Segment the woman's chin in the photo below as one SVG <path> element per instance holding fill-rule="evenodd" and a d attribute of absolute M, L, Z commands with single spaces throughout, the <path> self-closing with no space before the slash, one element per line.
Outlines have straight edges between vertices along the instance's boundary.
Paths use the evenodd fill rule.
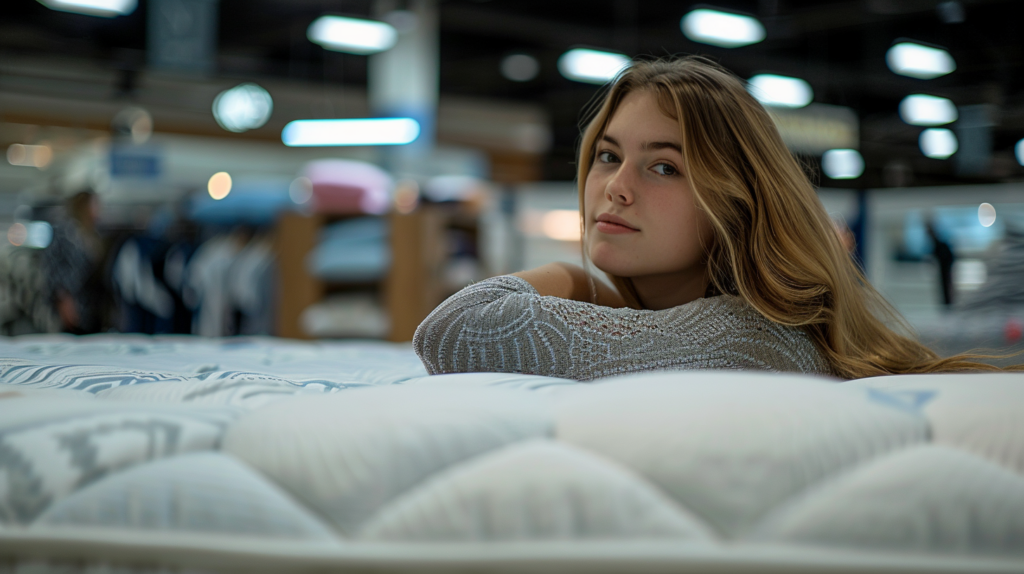
<path fill-rule="evenodd" d="M 590 256 L 591 263 L 599 270 L 609 275 L 621 277 L 630 277 L 636 274 L 634 269 L 626 262 L 622 261 L 618 261 L 614 258 L 605 256 L 603 257 L 598 253 L 596 257 L 593 253 Z"/>

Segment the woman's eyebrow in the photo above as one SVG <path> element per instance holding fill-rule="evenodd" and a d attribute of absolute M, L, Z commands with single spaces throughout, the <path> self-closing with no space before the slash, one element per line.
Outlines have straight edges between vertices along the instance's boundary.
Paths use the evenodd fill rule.
<path fill-rule="evenodd" d="M 645 142 L 641 144 L 641 151 L 650 151 L 666 149 L 671 149 L 681 154 L 681 145 L 672 142 L 660 141 L 656 141 L 654 142 Z M 614 138 L 606 134 L 601 136 L 601 140 L 605 141 L 617 147 L 622 147 L 620 143 Z"/>
<path fill-rule="evenodd" d="M 643 151 L 647 151 L 667 149 L 672 149 L 681 154 L 681 145 L 671 142 L 645 142 L 641 144 L 641 148 Z"/>

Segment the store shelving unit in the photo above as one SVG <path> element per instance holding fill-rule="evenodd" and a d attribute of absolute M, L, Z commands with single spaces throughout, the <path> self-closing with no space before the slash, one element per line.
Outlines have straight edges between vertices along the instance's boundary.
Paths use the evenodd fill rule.
<path fill-rule="evenodd" d="M 424 205 L 409 213 L 392 213 L 385 215 L 389 220 L 392 263 L 386 278 L 379 282 L 352 284 L 325 281 L 312 275 L 306 265 L 307 256 L 315 249 L 323 227 L 342 218 L 322 215 L 307 215 L 291 212 L 283 214 L 276 225 L 274 246 L 278 267 L 277 336 L 300 339 L 312 338 L 301 327 L 300 316 L 307 307 L 321 301 L 330 293 L 354 289 L 369 289 L 377 292 L 390 319 L 389 341 L 410 341 L 417 326 L 452 290 L 445 282 L 444 267 L 448 257 L 447 231 L 451 228 L 475 230 L 476 219 L 448 206 Z"/>

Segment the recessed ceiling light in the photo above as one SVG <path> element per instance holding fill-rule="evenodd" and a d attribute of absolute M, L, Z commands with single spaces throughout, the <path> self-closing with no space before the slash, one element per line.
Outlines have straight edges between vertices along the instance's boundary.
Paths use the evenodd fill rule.
<path fill-rule="evenodd" d="M 926 157 L 937 159 L 946 159 L 955 153 L 958 148 L 958 142 L 956 137 L 951 130 L 942 128 L 931 128 L 923 131 L 919 138 L 919 145 L 922 152 Z"/>
<path fill-rule="evenodd" d="M 1018 141 L 1015 147 L 1015 155 L 1017 160 L 1019 164 L 1024 165 L 1024 139 Z"/>
<path fill-rule="evenodd" d="M 559 58 L 558 67 L 563 76 L 569 79 L 586 83 L 603 84 L 613 79 L 623 69 L 629 65 L 630 60 L 622 54 L 588 49 L 574 49 L 566 52 Z"/>
<path fill-rule="evenodd" d="M 232 177 L 226 172 L 217 172 L 210 177 L 207 187 L 208 193 L 213 200 L 221 200 L 228 196 L 232 188 Z"/>
<path fill-rule="evenodd" d="M 55 10 L 102 17 L 114 17 L 132 13 L 137 6 L 137 0 L 38 0 L 49 8 Z"/>
<path fill-rule="evenodd" d="M 213 102 L 213 111 L 214 117 L 220 126 L 229 131 L 238 133 L 264 126 L 270 117 L 273 109 L 273 102 L 269 93 L 261 87 L 252 83 L 245 83 L 220 93 Z"/>
<path fill-rule="evenodd" d="M 765 105 L 797 108 L 807 106 L 813 99 L 813 91 L 810 85 L 802 79 L 791 77 L 768 74 L 759 74 L 749 79 L 748 88 L 753 96 Z"/>
<path fill-rule="evenodd" d="M 864 168 L 864 162 L 862 156 L 858 151 L 851 149 L 835 149 L 824 152 L 822 159 L 822 169 L 829 178 L 834 179 L 854 179 L 862 175 Z"/>
<path fill-rule="evenodd" d="M 889 67 L 896 74 L 922 79 L 930 79 L 948 74 L 956 69 L 956 65 L 949 53 L 944 50 L 909 42 L 902 42 L 894 45 L 887 51 L 886 60 Z"/>
<path fill-rule="evenodd" d="M 946 124 L 957 120 L 958 114 L 956 107 L 950 99 L 921 94 L 906 96 L 899 105 L 899 114 L 905 122 L 912 125 L 933 126 Z"/>
<path fill-rule="evenodd" d="M 397 42 L 397 30 L 389 24 L 383 22 L 335 16 L 323 16 L 312 22 L 307 31 L 307 36 L 309 40 L 329 50 L 363 55 L 376 53 L 390 49 Z"/>
<path fill-rule="evenodd" d="M 685 36 L 693 41 L 728 48 L 739 47 L 757 43 L 765 39 L 766 35 L 764 27 L 756 18 L 737 14 L 708 9 L 697 9 L 686 14 L 681 21 L 681 28 Z"/>
<path fill-rule="evenodd" d="M 410 118 L 382 118 L 378 119 L 344 119 L 298 120 L 288 123 L 282 131 L 282 140 L 285 145 L 295 147 L 403 145 L 411 143 L 419 136 L 420 127 L 418 122 Z"/>
<path fill-rule="evenodd" d="M 539 71 L 539 64 L 535 57 L 525 54 L 513 54 L 504 58 L 501 63 L 501 72 L 507 79 L 518 82 L 526 82 L 535 78 Z"/>

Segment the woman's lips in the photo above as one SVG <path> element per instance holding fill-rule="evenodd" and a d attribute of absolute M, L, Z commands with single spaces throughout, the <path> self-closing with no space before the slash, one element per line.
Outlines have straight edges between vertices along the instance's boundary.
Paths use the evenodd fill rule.
<path fill-rule="evenodd" d="M 638 232 L 638 230 L 616 223 L 608 221 L 598 221 L 596 224 L 596 229 L 602 233 L 611 234 L 625 234 Z"/>

